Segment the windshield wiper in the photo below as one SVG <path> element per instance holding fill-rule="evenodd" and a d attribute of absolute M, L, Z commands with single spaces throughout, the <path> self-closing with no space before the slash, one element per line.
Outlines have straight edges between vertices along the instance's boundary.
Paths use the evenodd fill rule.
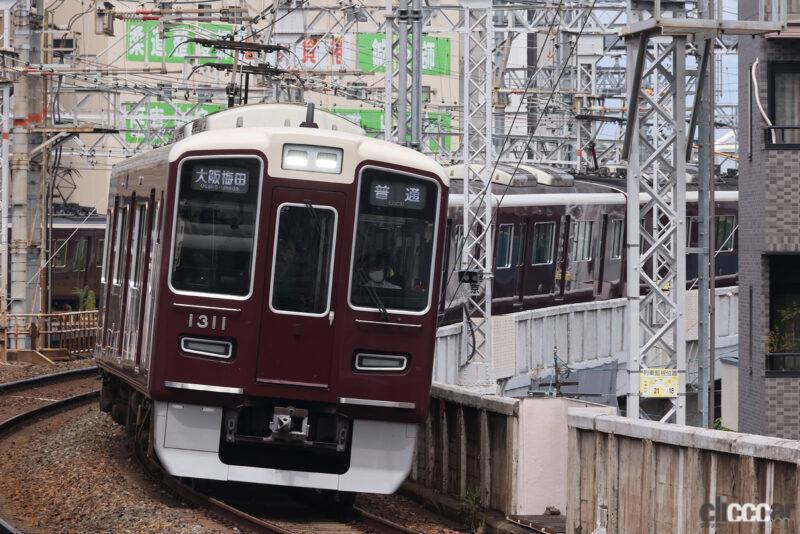
<path fill-rule="evenodd" d="M 362 287 L 365 287 L 367 293 L 380 312 L 382 320 L 389 321 L 388 312 L 382 300 L 373 286 L 370 285 L 370 279 L 363 266 L 364 265 L 360 265 L 358 271 L 362 278 L 363 282 Z"/>

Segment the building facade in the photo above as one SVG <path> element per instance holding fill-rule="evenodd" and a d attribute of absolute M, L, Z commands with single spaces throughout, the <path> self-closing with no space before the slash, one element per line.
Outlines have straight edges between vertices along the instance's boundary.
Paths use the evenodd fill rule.
<path fill-rule="evenodd" d="M 779 34 L 739 38 L 739 148 L 740 192 L 739 215 L 740 237 L 739 270 L 740 282 L 739 347 L 739 431 L 800 440 L 800 1 L 788 0 L 788 26 Z M 759 20 L 759 1 L 739 0 L 739 19 Z"/>

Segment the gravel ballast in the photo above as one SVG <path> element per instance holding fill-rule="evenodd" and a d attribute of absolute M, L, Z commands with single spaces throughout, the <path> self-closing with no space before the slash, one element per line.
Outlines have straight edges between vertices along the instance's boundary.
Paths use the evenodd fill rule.
<path fill-rule="evenodd" d="M 0 440 L 0 516 L 27 533 L 128 532 L 221 533 L 238 531 L 231 526 L 218 521 L 201 510 L 188 507 L 147 478 L 129 450 L 124 431 L 93 403 L 44 419 Z M 358 495 L 357 504 L 368 511 L 424 533 L 449 534 L 457 532 L 451 523 L 400 496 L 368 495 Z"/>
<path fill-rule="evenodd" d="M 201 511 L 188 508 L 145 478 L 125 445 L 124 431 L 93 404 L 43 420 L 0 442 L 0 515 L 26 533 L 125 532 L 224 533 L 236 531 L 208 517 Z"/>
<path fill-rule="evenodd" d="M 35 365 L 26 363 L 12 362 L 0 362 L 0 383 L 10 382 L 47 374 L 62 372 L 68 370 L 90 367 L 94 365 L 94 358 L 76 360 L 60 362 L 56 362 L 55 365 Z"/>

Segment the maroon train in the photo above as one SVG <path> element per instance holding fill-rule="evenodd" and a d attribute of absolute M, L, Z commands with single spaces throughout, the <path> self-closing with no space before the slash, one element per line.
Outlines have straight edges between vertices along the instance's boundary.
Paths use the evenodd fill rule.
<path fill-rule="evenodd" d="M 294 106 L 259 105 L 237 108 L 207 117 L 185 139 L 117 164 L 112 173 L 103 279 L 104 327 L 95 355 L 104 375 L 100 404 L 154 453 L 167 471 L 175 476 L 317 488 L 345 492 L 393 492 L 409 473 L 416 437 L 416 426 L 427 414 L 437 316 L 448 180 L 441 166 L 415 151 L 353 133 L 355 127 L 329 114 L 318 114 L 319 128 L 285 126 L 302 122 L 305 109 Z"/>
<path fill-rule="evenodd" d="M 48 271 L 50 311 L 78 311 L 96 306 L 101 293 L 100 276 L 102 265 L 106 223 L 105 215 L 93 215 L 89 208 L 77 208 L 71 213 L 62 210 L 54 215 L 51 226 Z"/>
<path fill-rule="evenodd" d="M 539 166 L 520 165 L 517 169 L 500 166 L 495 173 L 491 190 L 497 202 L 502 199 L 494 219 L 493 237 L 495 264 L 493 273 L 492 310 L 495 315 L 568 303 L 624 297 L 625 257 L 624 251 L 626 198 L 624 180 L 613 179 L 606 175 L 572 175 L 558 169 Z M 440 309 L 444 323 L 461 320 L 462 291 L 457 277 L 463 240 L 463 167 L 451 167 L 448 173 L 451 178 L 444 280 Z M 737 215 L 738 193 L 735 177 L 720 181 L 715 197 L 715 273 L 717 286 L 737 284 L 738 262 Z M 687 194 L 687 260 L 687 286 L 692 287 L 697 271 L 697 254 L 692 250 L 698 247 L 697 210 L 697 190 L 689 183 Z"/>

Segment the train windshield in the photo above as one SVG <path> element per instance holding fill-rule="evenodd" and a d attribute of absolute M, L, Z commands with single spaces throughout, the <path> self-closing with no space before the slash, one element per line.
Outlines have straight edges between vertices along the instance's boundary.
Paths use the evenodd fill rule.
<path fill-rule="evenodd" d="M 249 294 L 252 283 L 252 262 L 254 251 L 260 179 L 260 160 L 253 158 L 202 158 L 186 160 L 181 167 L 176 214 L 170 283 L 174 290 L 202 294 L 215 294 L 242 297 Z"/>
<path fill-rule="evenodd" d="M 428 307 L 432 280 L 432 267 L 438 197 L 438 185 L 431 181 L 378 169 L 370 168 L 363 171 L 360 183 L 359 201 L 350 295 L 352 306 L 382 310 L 386 309 L 417 312 L 424 311 Z"/>

